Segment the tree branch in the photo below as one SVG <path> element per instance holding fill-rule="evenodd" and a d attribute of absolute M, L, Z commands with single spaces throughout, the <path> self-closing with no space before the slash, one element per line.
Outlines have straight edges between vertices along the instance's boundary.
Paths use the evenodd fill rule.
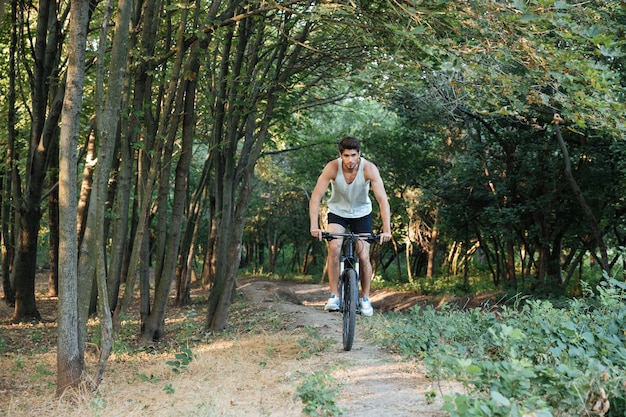
<path fill-rule="evenodd" d="M 557 139 L 563 155 L 565 176 L 576 198 L 588 221 L 597 244 L 600 250 L 601 257 L 600 261 L 602 269 L 608 273 L 610 272 L 610 268 L 607 253 L 607 249 L 595 217 L 572 173 L 570 157 L 568 150 L 560 129 L 560 123 L 564 121 L 559 114 L 554 114 L 553 123 Z"/>

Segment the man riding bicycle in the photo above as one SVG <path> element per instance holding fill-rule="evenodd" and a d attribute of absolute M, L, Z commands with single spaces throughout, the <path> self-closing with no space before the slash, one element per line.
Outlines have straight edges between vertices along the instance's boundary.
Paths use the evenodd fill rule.
<path fill-rule="evenodd" d="M 332 187 L 331 196 L 328 202 L 328 233 L 344 233 L 348 227 L 352 233 L 372 233 L 373 224 L 372 215 L 372 204 L 369 194 L 371 188 L 379 206 L 383 225 L 380 237 L 380 244 L 391 240 L 390 217 L 390 209 L 387 196 L 381 176 L 375 164 L 361 157 L 360 141 L 351 137 L 344 137 L 339 144 L 339 158 L 327 163 L 319 177 L 311 196 L 309 207 L 311 236 L 322 240 L 322 231 L 319 226 L 319 210 L 321 201 L 330 183 Z M 359 239 L 357 249 L 359 259 L 361 288 L 360 299 L 360 310 L 362 315 L 370 316 L 374 313 L 369 297 L 372 269 L 370 259 L 370 243 Z M 337 311 L 339 307 L 338 286 L 342 240 L 334 239 L 329 242 L 327 263 L 330 289 L 330 297 L 325 307 L 327 311 Z"/>

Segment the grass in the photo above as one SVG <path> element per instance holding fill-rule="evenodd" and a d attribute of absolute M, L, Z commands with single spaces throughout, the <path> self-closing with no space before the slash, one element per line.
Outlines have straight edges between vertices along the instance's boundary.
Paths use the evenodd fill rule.
<path fill-rule="evenodd" d="M 0 414 L 9 417 L 36 416 L 44 417 L 61 415 L 71 417 L 123 415 L 127 417 L 142 416 L 207 416 L 274 415 L 276 410 L 281 410 L 282 415 L 300 415 L 303 405 L 294 394 L 301 381 L 311 370 L 324 365 L 322 356 L 328 344 L 315 331 L 289 328 L 292 319 L 287 315 L 260 308 L 237 298 L 230 310 L 228 330 L 219 334 L 205 332 L 202 305 L 169 308 L 166 325 L 167 334 L 162 343 L 147 346 L 139 341 L 139 322 L 127 317 L 111 356 L 104 382 L 95 393 L 84 391 L 71 393 L 60 399 L 56 398 L 56 327 L 52 321 L 36 324 L 14 325 L 0 325 L 0 346 L 3 359 L 0 363 Z M 86 359 L 88 373 L 96 370 L 99 329 L 95 321 L 90 323 Z M 38 305 L 47 318 L 53 317 L 53 301 L 48 299 Z"/>

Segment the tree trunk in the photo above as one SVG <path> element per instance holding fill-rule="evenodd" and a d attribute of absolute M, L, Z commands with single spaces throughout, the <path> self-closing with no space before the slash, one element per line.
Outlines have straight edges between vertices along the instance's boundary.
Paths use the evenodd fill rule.
<path fill-rule="evenodd" d="M 32 122 L 30 130 L 30 139 L 26 169 L 25 187 L 23 193 L 16 188 L 19 195 L 15 202 L 18 206 L 16 257 L 13 264 L 12 279 L 15 287 L 15 307 L 12 322 L 18 322 L 41 319 L 40 314 L 36 307 L 35 294 L 35 278 L 37 262 L 38 236 L 41 218 L 41 202 L 51 149 L 50 142 L 56 138 L 54 134 L 60 116 L 63 97 L 63 82 L 54 82 L 59 61 L 60 33 L 58 20 L 56 16 L 56 4 L 54 0 L 43 0 L 39 3 L 34 54 L 32 102 Z M 49 114 L 47 110 L 50 101 Z"/>
<path fill-rule="evenodd" d="M 231 61 L 231 51 L 234 35 L 234 28 L 230 28 L 229 32 L 224 38 L 221 44 L 221 63 L 215 113 L 215 121 L 216 127 L 213 132 L 213 144 L 225 143 L 223 148 L 217 153 L 215 175 L 217 180 L 216 185 L 216 228 L 218 232 L 215 249 L 215 277 L 208 301 L 207 320 L 206 328 L 213 331 L 221 331 L 225 329 L 227 312 L 231 302 L 237 268 L 241 254 L 233 240 L 237 241 L 234 219 L 236 191 L 239 185 L 235 177 L 235 149 L 237 145 L 237 134 L 231 130 L 230 135 L 224 130 L 227 123 L 228 82 L 230 74 L 236 80 L 241 74 L 241 66 L 234 66 Z M 242 36 L 241 46 L 245 44 L 243 40 L 248 38 Z M 237 265 L 233 273 L 233 262 Z"/>
<path fill-rule="evenodd" d="M 186 225 L 182 243 L 179 255 L 179 263 L 176 275 L 176 301 L 177 305 L 188 305 L 191 301 L 190 293 L 193 271 L 193 267 L 196 249 L 196 244 L 200 223 L 203 211 L 203 203 L 206 199 L 210 175 L 211 159 L 209 154 L 205 160 L 203 171 L 197 188 L 192 197 L 187 212 L 188 212 Z"/>
<path fill-rule="evenodd" d="M 2 259 L 1 257 L 3 286 L 6 304 L 12 308 L 15 304 L 15 295 L 10 276 L 10 266 L 14 261 L 15 237 L 14 231 L 15 227 L 15 211 L 11 203 L 12 197 L 17 194 L 14 190 L 20 187 L 14 160 L 15 152 L 15 142 L 17 134 L 15 126 L 16 120 L 16 57 L 18 49 L 17 34 L 17 2 L 11 2 L 11 35 L 9 54 L 9 71 L 8 78 L 9 86 L 8 95 L 7 124 L 8 138 L 6 161 L 6 174 L 3 179 L 2 198 L 2 203 L 0 215 L 2 222 L 2 226 L 0 243 L 2 247 Z"/>
<path fill-rule="evenodd" d="M 81 186 L 81 190 L 78 202 L 77 217 L 78 239 L 78 247 L 81 247 L 86 227 L 87 217 L 87 212 L 89 205 L 89 200 L 92 191 L 93 177 L 93 173 L 97 159 L 96 152 L 96 135 L 94 130 L 92 129 L 87 140 L 86 151 L 86 160 L 83 169 Z"/>
<path fill-rule="evenodd" d="M 189 61 L 184 72 L 188 75 L 187 79 L 181 83 L 180 89 L 185 92 L 183 103 L 177 103 L 175 115 L 183 114 L 182 144 L 180 157 L 176 169 L 174 195 L 168 243 L 164 258 L 163 265 L 155 292 L 153 307 L 149 316 L 143 324 L 142 338 L 146 341 L 155 341 L 160 339 L 164 333 L 164 326 L 165 312 L 177 264 L 186 197 L 189 168 L 192 159 L 195 113 L 196 76 L 189 76 L 191 74 L 197 74 L 199 67 L 199 62 L 197 58 L 198 44 L 191 49 Z M 174 127 L 178 125 L 179 116 L 173 118 L 171 127 L 172 135 L 175 131 Z"/>
<path fill-rule="evenodd" d="M 148 256 L 143 254 L 146 246 L 150 242 L 143 239 L 149 239 L 149 224 L 151 216 L 152 195 L 158 173 L 161 167 L 160 163 L 163 146 L 163 140 L 155 141 L 159 129 L 155 122 L 156 118 L 151 109 L 161 106 L 161 97 L 155 98 L 150 93 L 152 87 L 153 77 L 149 74 L 153 69 L 146 60 L 142 60 L 135 71 L 135 86 L 128 135 L 135 135 L 140 123 L 139 117 L 143 119 L 144 127 L 143 145 L 138 154 L 137 182 L 136 217 L 131 230 L 132 241 L 129 246 L 125 263 L 127 267 L 125 277 L 125 289 L 121 299 L 117 301 L 113 320 L 114 332 L 118 332 L 122 315 L 127 311 L 130 306 L 135 288 L 137 273 L 140 267 L 148 271 Z M 157 33 L 160 22 L 159 11 L 161 7 L 160 0 L 146 1 L 143 5 L 143 29 L 139 48 L 143 56 L 152 56 L 158 38 Z M 145 310 L 145 300 L 142 300 L 142 314 L 148 314 Z M 178 74 L 170 74 L 173 79 L 177 79 Z M 164 110 L 164 114 L 169 115 L 169 111 Z"/>
<path fill-rule="evenodd" d="M 110 266 L 108 270 L 107 283 L 108 298 L 110 303 L 110 309 L 115 310 L 120 289 L 124 257 L 126 252 L 129 234 L 130 208 L 132 182 L 133 158 L 133 154 L 130 137 L 122 137 L 120 151 L 121 162 L 117 182 L 117 192 L 113 209 L 115 215 L 112 221 L 112 234 L 110 256 Z"/>
<path fill-rule="evenodd" d="M 222 215 L 218 217 L 218 230 L 224 231 L 217 237 L 216 271 L 215 280 L 208 300 L 207 329 L 213 331 L 223 331 L 226 327 L 228 309 L 231 303 L 241 254 L 241 237 L 243 230 L 243 224 L 237 225 L 233 197 L 235 193 L 236 184 L 231 176 L 225 175 L 223 201 L 221 208 Z"/>
<path fill-rule="evenodd" d="M 35 293 L 35 280 L 37 260 L 37 237 L 39 230 L 41 213 L 31 205 L 31 208 L 22 207 L 19 225 L 20 232 L 12 274 L 12 279 L 15 292 L 15 302 L 14 313 L 11 321 L 14 323 L 29 321 L 41 321 L 41 316 L 36 306 Z"/>
<path fill-rule="evenodd" d="M 59 161 L 58 148 L 54 142 L 53 145 L 55 149 L 51 151 L 52 155 L 50 166 L 50 179 L 49 183 L 52 188 L 51 192 L 48 198 L 49 254 L 48 289 L 48 295 L 55 298 L 58 294 L 58 256 L 59 234 L 59 192 L 57 184 L 59 177 Z"/>
<path fill-rule="evenodd" d="M 121 112 L 122 92 L 127 56 L 132 0 L 119 0 L 109 64 L 106 97 L 102 89 L 105 84 L 105 61 L 104 56 L 107 49 L 107 40 L 109 36 L 109 15 L 113 9 L 114 2 L 110 0 L 105 9 L 104 23 L 101 30 L 98 54 L 96 101 L 96 133 L 98 140 L 97 162 L 93 174 L 92 192 L 90 197 L 85 234 L 80 253 L 79 264 L 80 279 L 79 284 L 79 292 L 87 301 L 79 305 L 79 320 L 80 340 L 84 343 L 85 335 L 82 331 L 86 323 L 87 314 L 89 310 L 89 297 L 84 296 L 90 292 L 91 279 L 96 278 L 101 330 L 101 338 L 99 368 L 94 381 L 95 387 L 101 382 L 112 346 L 113 335 L 112 324 L 106 277 L 105 212 L 109 175 L 112 165 Z"/>
<path fill-rule="evenodd" d="M 553 241 L 551 250 L 548 252 L 549 256 L 546 263 L 546 282 L 550 290 L 551 294 L 560 295 L 564 293 L 561 264 L 562 244 L 562 237 L 557 234 Z"/>
<path fill-rule="evenodd" d="M 211 288 L 215 282 L 216 266 L 217 224 L 217 220 L 215 216 L 210 216 L 210 225 L 205 254 L 203 262 L 203 266 L 201 278 L 201 281 L 203 288 Z M 210 198 L 211 202 L 210 205 L 212 214 L 215 212 L 214 198 Z"/>
<path fill-rule="evenodd" d="M 293 75 L 303 70 L 301 54 L 307 41 L 311 24 L 298 24 L 297 15 L 280 13 L 275 23 L 280 25 L 281 38 L 269 38 L 264 28 L 262 19 L 246 19 L 239 21 L 238 25 L 229 27 L 230 31 L 222 37 L 222 49 L 214 61 L 220 63 L 219 71 L 215 70 L 219 81 L 213 113 L 215 117 L 212 144 L 217 153 L 215 175 L 219 180 L 216 185 L 217 241 L 215 282 L 209 298 L 206 328 L 218 332 L 225 328 L 228 309 L 231 302 L 241 255 L 242 236 L 254 168 L 274 116 L 277 99 Z M 245 12 L 250 14 L 254 8 L 251 3 Z M 312 57 L 308 56 L 318 65 L 322 65 Z"/>
<path fill-rule="evenodd" d="M 427 249 L 427 261 L 426 278 L 432 278 L 434 274 L 435 265 L 435 261 L 437 253 L 436 249 L 438 245 L 439 235 L 438 227 L 437 223 L 438 215 L 436 212 L 434 219 L 435 219 L 432 230 L 431 235 Z"/>
<path fill-rule="evenodd" d="M 214 331 L 223 331 L 226 327 L 228 309 L 231 303 L 241 256 L 241 245 L 251 187 L 251 182 L 254 172 L 254 166 L 260 154 L 263 142 L 267 133 L 270 117 L 261 118 L 264 124 L 259 128 L 258 136 L 252 133 L 252 126 L 256 126 L 256 113 L 251 113 L 247 119 L 247 131 L 246 142 L 243 146 L 244 151 L 249 148 L 249 156 L 244 166 L 240 166 L 238 170 L 232 169 L 217 172 L 223 172 L 223 203 L 220 210 L 223 216 L 219 217 L 218 230 L 225 231 L 219 235 L 217 245 L 216 273 L 215 282 L 208 301 L 207 329 Z M 267 111 L 272 113 L 275 97 L 268 101 Z M 231 159 L 224 164 L 225 168 L 233 165 L 235 153 L 230 154 Z M 234 176 L 234 172 L 241 172 L 241 176 Z"/>
<path fill-rule="evenodd" d="M 557 114 L 555 114 L 553 122 L 557 139 L 563 155 L 564 167 L 564 173 L 569 185 L 586 217 L 590 228 L 593 234 L 596 244 L 600 251 L 600 257 L 601 267 L 606 273 L 610 274 L 610 267 L 608 259 L 607 248 L 596 219 L 591 208 L 587 203 L 585 198 L 572 173 L 570 157 L 564 140 L 561 133 L 560 127 L 561 117 Z"/>
<path fill-rule="evenodd" d="M 517 289 L 517 281 L 515 265 L 515 249 L 513 240 L 509 239 L 506 242 L 507 253 L 506 264 L 506 285 L 510 288 Z"/>
<path fill-rule="evenodd" d="M 118 247 L 115 252 L 121 259 L 113 258 L 111 271 L 114 275 L 108 290 L 116 298 L 111 300 L 111 305 L 115 306 L 114 321 L 114 333 L 118 330 L 121 316 L 128 308 L 132 299 L 139 262 L 145 263 L 149 257 L 144 255 L 145 247 L 149 246 L 149 242 L 144 243 L 144 237 L 149 228 L 151 197 L 158 169 L 161 151 L 161 141 L 155 143 L 157 129 L 153 108 L 158 109 L 161 103 L 160 96 L 156 98 L 151 95 L 154 78 L 151 74 L 152 68 L 147 60 L 140 60 L 135 70 L 133 95 L 127 132 L 128 140 L 128 149 L 125 142 L 121 149 L 127 149 L 131 157 L 134 150 L 131 145 L 142 140 L 142 145 L 139 149 L 137 157 L 137 168 L 135 193 L 136 197 L 133 202 L 133 216 L 129 226 L 131 238 L 124 249 Z M 138 43 L 141 56 L 153 56 L 156 43 L 159 38 L 157 34 L 160 22 L 159 12 L 162 4 L 159 0 L 150 0 L 143 3 L 141 15 L 133 23 L 133 27 L 142 27 L 141 36 Z M 124 294 L 119 298 L 119 285 L 122 281 L 126 283 Z M 126 162 L 127 169 L 131 162 Z M 124 240 L 121 245 L 127 244 Z M 131 176 L 131 171 L 126 172 Z M 137 134 L 141 131 L 142 135 Z"/>
<path fill-rule="evenodd" d="M 60 171 L 59 176 L 59 267 L 60 271 L 58 313 L 57 385 L 57 395 L 61 395 L 69 388 L 78 387 L 84 366 L 84 347 L 80 338 L 80 327 L 78 303 L 79 294 L 78 287 L 78 248 L 76 219 L 77 215 L 77 196 L 76 192 L 77 168 L 77 149 L 84 79 L 84 69 L 89 3 L 84 0 L 71 0 L 70 39 L 67 84 L 67 94 L 64 100 L 60 139 L 59 164 Z"/>
<path fill-rule="evenodd" d="M 135 287 L 135 281 L 139 267 L 144 243 L 144 238 L 149 228 L 151 201 L 150 197 L 153 191 L 158 169 L 158 163 L 149 167 L 149 169 L 146 173 L 145 181 L 140 181 L 144 186 L 140 192 L 137 217 L 138 219 L 135 232 L 130 234 L 133 236 L 132 247 L 128 262 L 129 267 L 126 276 L 126 284 L 124 292 L 121 299 L 117 304 L 114 314 L 113 321 L 114 333 L 118 333 L 122 316 L 129 308 L 132 300 Z M 161 153 L 161 149 L 158 145 L 154 152 L 155 157 Z"/>
<path fill-rule="evenodd" d="M 10 266 L 12 263 L 12 243 L 13 237 L 11 224 L 12 212 L 10 202 L 10 198 L 12 183 L 10 176 L 11 169 L 7 169 L 7 175 L 2 176 L 2 202 L 0 215 L 2 232 L 0 240 L 1 248 L 1 256 L 0 261 L 2 265 L 2 277 L 5 302 L 7 305 L 13 307 L 15 302 L 14 291 L 11 284 L 10 275 Z M 9 157 L 7 163 L 7 168 L 11 163 L 11 157 Z"/>

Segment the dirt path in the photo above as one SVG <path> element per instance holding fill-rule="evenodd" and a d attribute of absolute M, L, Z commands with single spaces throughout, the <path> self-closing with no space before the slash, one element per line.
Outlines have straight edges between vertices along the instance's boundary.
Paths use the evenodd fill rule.
<path fill-rule="evenodd" d="M 324 355 L 332 375 L 341 385 L 339 405 L 347 416 L 375 417 L 383 416 L 392 417 L 415 416 L 443 416 L 448 414 L 441 411 L 440 390 L 448 390 L 452 387 L 433 386 L 433 381 L 426 378 L 419 364 L 405 361 L 397 355 L 382 350 L 365 342 L 359 335 L 359 322 L 369 319 L 364 317 L 358 317 L 356 336 L 353 349 L 346 353 L 342 348 L 341 315 L 325 312 L 323 306 L 328 293 L 324 286 L 308 284 L 297 284 L 284 282 L 247 280 L 241 283 L 239 290 L 247 300 L 265 308 L 290 314 L 293 319 L 293 326 L 318 328 L 320 335 L 337 341 Z M 427 402 L 427 393 L 437 391 L 436 401 Z M 376 299 L 374 294 L 373 299 L 376 308 Z"/>

